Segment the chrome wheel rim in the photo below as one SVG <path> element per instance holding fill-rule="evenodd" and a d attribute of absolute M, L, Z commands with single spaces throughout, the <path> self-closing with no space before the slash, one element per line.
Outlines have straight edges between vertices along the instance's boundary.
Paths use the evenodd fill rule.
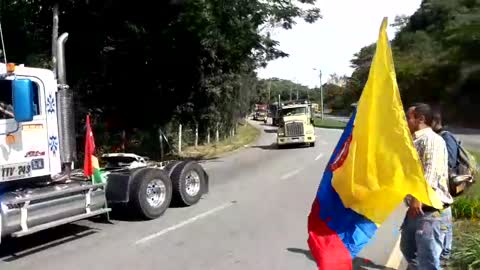
<path fill-rule="evenodd" d="M 147 201 L 150 206 L 154 208 L 156 208 L 160 206 L 165 202 L 166 196 L 166 187 L 162 180 L 156 179 L 154 179 L 148 183 L 146 191 L 146 195 Z"/>
<path fill-rule="evenodd" d="M 191 170 L 186 176 L 185 183 L 186 192 L 189 196 L 193 196 L 197 195 L 200 190 L 200 178 L 199 174 L 195 171 Z"/>

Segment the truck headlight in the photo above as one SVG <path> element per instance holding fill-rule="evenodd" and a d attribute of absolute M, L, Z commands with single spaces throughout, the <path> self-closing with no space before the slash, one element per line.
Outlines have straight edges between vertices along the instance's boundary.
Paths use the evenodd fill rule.
<path fill-rule="evenodd" d="M 284 136 L 285 135 L 283 130 L 279 130 L 277 133 L 278 136 Z"/>
<path fill-rule="evenodd" d="M 307 129 L 306 134 L 312 134 L 315 132 L 312 130 L 308 130 Z"/>

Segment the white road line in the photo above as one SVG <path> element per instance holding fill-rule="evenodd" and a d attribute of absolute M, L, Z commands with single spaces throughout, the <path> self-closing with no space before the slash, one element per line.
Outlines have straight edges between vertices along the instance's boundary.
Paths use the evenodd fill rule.
<path fill-rule="evenodd" d="M 398 269 L 400 266 L 402 262 L 403 258 L 403 256 L 400 249 L 400 237 L 399 237 L 396 242 L 391 254 L 390 255 L 385 266 L 388 267 L 395 269 Z"/>
<path fill-rule="evenodd" d="M 138 245 L 143 244 L 149 241 L 159 237 L 171 231 L 173 231 L 180 228 L 192 223 L 198 220 L 206 217 L 220 211 L 232 206 L 236 202 L 234 201 L 232 202 L 226 203 L 222 205 L 212 209 L 208 211 L 193 217 L 189 219 L 172 226 L 153 234 L 145 237 L 135 242 L 135 245 Z"/>
<path fill-rule="evenodd" d="M 283 180 L 285 180 L 297 174 L 302 170 L 298 169 L 296 170 L 295 170 L 282 176 L 280 179 Z"/>
<path fill-rule="evenodd" d="M 318 155 L 315 159 L 315 161 L 316 161 L 323 157 L 325 155 L 322 153 Z"/>

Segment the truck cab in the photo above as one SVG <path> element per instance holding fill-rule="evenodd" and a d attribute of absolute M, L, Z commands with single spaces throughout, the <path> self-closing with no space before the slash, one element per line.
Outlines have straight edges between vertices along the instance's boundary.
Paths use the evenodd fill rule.
<path fill-rule="evenodd" d="M 253 119 L 257 121 L 262 121 L 265 123 L 267 123 L 268 116 L 267 105 L 265 104 L 256 104 L 256 107 Z"/>
<path fill-rule="evenodd" d="M 310 104 L 306 103 L 294 103 L 282 106 L 280 110 L 280 123 L 277 132 L 277 144 L 279 147 L 290 144 L 307 144 L 312 147 L 315 145 L 316 138 L 313 124 L 312 111 Z"/>
<path fill-rule="evenodd" d="M 36 179 L 44 177 L 52 177 L 61 172 L 59 133 L 57 115 L 57 85 L 52 71 L 44 69 L 30 68 L 8 64 L 8 71 L 5 64 L 0 64 L 0 74 L 3 74 L 0 82 L 0 184 L 19 179 Z"/>
<path fill-rule="evenodd" d="M 257 121 L 261 121 L 265 123 L 266 123 L 268 118 L 268 114 L 267 110 L 263 109 L 259 109 L 255 111 L 254 119 Z"/>

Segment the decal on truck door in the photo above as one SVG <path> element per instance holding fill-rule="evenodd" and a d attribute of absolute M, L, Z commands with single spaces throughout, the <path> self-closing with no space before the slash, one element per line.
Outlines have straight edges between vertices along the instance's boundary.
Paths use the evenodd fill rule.
<path fill-rule="evenodd" d="M 26 153 L 25 158 L 30 157 L 34 157 L 43 156 L 45 155 L 45 151 L 30 151 Z"/>
<path fill-rule="evenodd" d="M 50 136 L 49 141 L 49 148 L 53 155 L 56 156 L 56 153 L 58 149 L 58 141 L 56 136 Z"/>
<path fill-rule="evenodd" d="M 55 103 L 55 99 L 52 94 L 49 94 L 48 98 L 46 99 L 46 103 L 47 111 L 50 115 L 51 114 L 55 113 L 55 107 L 56 107 Z"/>

